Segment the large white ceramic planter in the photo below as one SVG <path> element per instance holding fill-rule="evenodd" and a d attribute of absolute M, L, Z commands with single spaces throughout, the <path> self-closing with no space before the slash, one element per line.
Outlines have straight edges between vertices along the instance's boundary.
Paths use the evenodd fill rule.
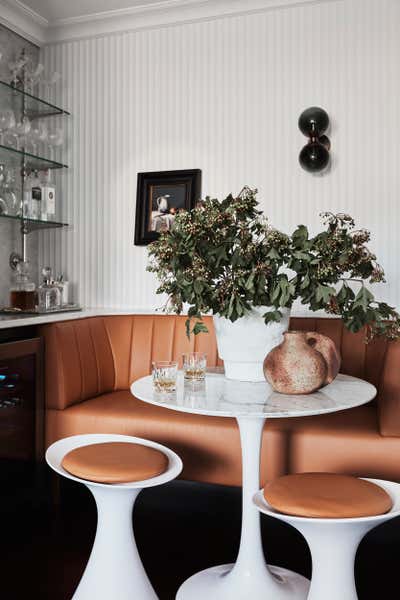
<path fill-rule="evenodd" d="M 263 372 L 263 362 L 266 356 L 272 349 L 283 341 L 283 333 L 288 330 L 290 313 L 290 309 L 285 308 L 281 309 L 282 317 L 280 322 L 273 322 L 266 325 L 262 316 L 274 308 L 258 306 L 253 308 L 250 313 L 234 322 L 218 315 L 213 316 L 219 355 L 224 362 L 225 374 L 227 378 L 236 380 L 257 382 L 265 380 Z"/>

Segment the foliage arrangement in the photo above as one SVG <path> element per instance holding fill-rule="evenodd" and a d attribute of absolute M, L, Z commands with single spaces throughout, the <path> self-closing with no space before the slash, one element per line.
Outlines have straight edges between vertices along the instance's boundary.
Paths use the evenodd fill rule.
<path fill-rule="evenodd" d="M 257 208 L 256 190 L 245 187 L 237 197 L 230 195 L 221 202 L 208 197 L 192 210 L 177 214 L 172 231 L 161 234 L 158 240 L 149 246 L 149 271 L 156 273 L 160 283 L 156 293 L 169 295 L 166 310 L 180 314 L 188 303 L 187 334 L 208 331 L 201 317 L 206 313 L 218 314 L 234 321 L 243 316 L 254 306 L 265 306 L 274 308 L 264 315 L 265 322 L 280 320 L 282 307 L 290 307 L 298 298 L 313 311 L 321 309 L 341 317 L 349 331 L 356 332 L 368 324 L 368 339 L 378 335 L 396 338 L 400 336 L 400 315 L 384 302 L 378 302 L 366 285 L 384 281 L 384 272 L 367 246 L 371 234 L 365 229 L 355 230 L 353 218 L 345 214 L 322 213 L 325 230 L 310 238 L 307 226 L 301 225 L 289 236 L 273 228 Z"/>

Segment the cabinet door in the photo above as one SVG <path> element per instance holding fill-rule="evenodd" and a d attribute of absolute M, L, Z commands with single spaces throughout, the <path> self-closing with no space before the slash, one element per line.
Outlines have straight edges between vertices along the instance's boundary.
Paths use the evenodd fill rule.
<path fill-rule="evenodd" d="M 42 354 L 42 341 L 38 338 L 0 344 L 0 460 L 5 459 L 29 461 L 40 461 L 43 457 L 44 432 Z"/>

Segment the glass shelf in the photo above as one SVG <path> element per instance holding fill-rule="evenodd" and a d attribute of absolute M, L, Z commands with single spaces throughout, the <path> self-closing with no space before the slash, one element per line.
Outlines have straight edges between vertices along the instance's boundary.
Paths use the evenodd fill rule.
<path fill-rule="evenodd" d="M 41 171 L 49 169 L 55 169 L 68 168 L 67 166 L 59 162 L 46 158 L 33 155 L 29 153 L 6 146 L 0 144 L 0 163 L 10 167 L 22 168 L 24 166 L 27 170 L 36 171 Z"/>
<path fill-rule="evenodd" d="M 16 88 L 5 82 L 0 80 L 0 96 L 1 104 L 13 110 L 17 113 L 22 114 L 24 110 L 26 115 L 30 120 L 58 115 L 70 115 L 70 113 L 44 100 Z"/>
<path fill-rule="evenodd" d="M 7 219 L 18 222 L 26 227 L 26 234 L 37 230 L 44 229 L 57 228 L 68 227 L 68 224 L 66 223 L 55 221 L 45 221 L 37 219 L 33 219 L 20 216 L 0 214 L 0 219 Z"/>

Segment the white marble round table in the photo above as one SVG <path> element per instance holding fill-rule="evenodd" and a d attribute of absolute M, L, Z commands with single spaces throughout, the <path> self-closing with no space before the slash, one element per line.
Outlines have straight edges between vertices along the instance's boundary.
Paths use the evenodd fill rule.
<path fill-rule="evenodd" d="M 259 474 L 262 433 L 266 418 L 283 418 L 318 415 L 348 409 L 365 404 L 375 397 L 376 391 L 374 386 L 360 379 L 340 374 L 334 382 L 315 393 L 307 395 L 285 395 L 274 392 L 266 382 L 252 383 L 229 380 L 222 374 L 208 373 L 203 384 L 184 383 L 183 374 L 179 372 L 176 392 L 163 395 L 154 391 L 151 376 L 141 378 L 132 384 L 131 391 L 134 396 L 143 401 L 169 409 L 198 414 L 223 417 L 233 417 L 237 420 L 240 433 L 242 453 L 242 493 L 243 497 L 241 541 L 236 564 L 214 567 L 193 575 L 180 587 L 176 600 L 306 600 L 310 582 L 302 576 L 282 568 L 266 565 L 262 547 L 259 514 L 252 501 L 254 494 L 260 490 Z"/>

